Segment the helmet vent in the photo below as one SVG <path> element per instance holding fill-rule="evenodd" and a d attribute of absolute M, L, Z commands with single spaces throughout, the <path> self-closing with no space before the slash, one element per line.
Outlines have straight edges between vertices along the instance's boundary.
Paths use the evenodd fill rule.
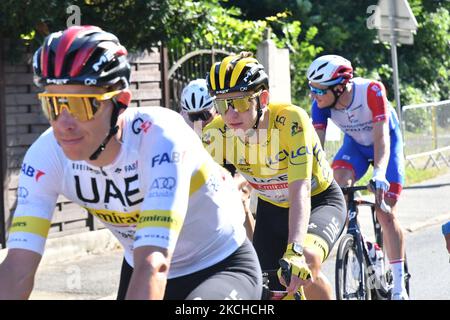
<path fill-rule="evenodd" d="M 191 98 L 192 107 L 193 106 L 197 105 L 196 104 L 195 93 L 192 93 Z"/>
<path fill-rule="evenodd" d="M 323 78 L 323 74 L 322 74 L 320 75 L 319 75 L 313 78 L 313 80 L 321 80 Z"/>
<path fill-rule="evenodd" d="M 328 61 L 324 63 L 317 68 L 318 71 L 325 67 L 329 62 Z"/>
<path fill-rule="evenodd" d="M 186 99 L 184 99 L 184 107 L 189 110 L 191 109 Z"/>

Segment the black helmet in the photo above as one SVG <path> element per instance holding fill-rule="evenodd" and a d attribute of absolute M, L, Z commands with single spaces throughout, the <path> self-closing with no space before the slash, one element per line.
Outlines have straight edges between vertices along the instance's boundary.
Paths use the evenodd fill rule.
<path fill-rule="evenodd" d="M 44 40 L 44 44 L 35 52 L 33 59 L 33 66 L 35 77 L 35 84 L 40 87 L 47 85 L 54 84 L 60 85 L 67 84 L 76 84 L 108 87 L 120 83 L 122 88 L 128 87 L 130 75 L 130 66 L 126 57 L 127 51 L 119 42 L 116 36 L 101 29 L 95 26 L 72 26 L 65 30 L 52 33 Z"/>
<path fill-rule="evenodd" d="M 240 92 L 257 91 L 261 88 L 268 89 L 268 77 L 264 70 L 263 65 L 259 63 L 257 59 L 253 58 L 248 52 L 243 52 L 239 55 L 234 55 L 226 57 L 220 62 L 214 64 L 211 68 L 210 72 L 207 77 L 209 90 L 213 95 L 233 92 Z"/>

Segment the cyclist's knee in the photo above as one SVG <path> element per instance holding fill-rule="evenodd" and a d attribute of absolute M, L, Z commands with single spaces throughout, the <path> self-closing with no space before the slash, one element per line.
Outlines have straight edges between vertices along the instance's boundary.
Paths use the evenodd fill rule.
<path fill-rule="evenodd" d="M 389 206 L 393 209 L 395 209 L 397 205 L 398 201 L 398 197 L 385 197 L 385 201 L 388 206 Z"/>
<path fill-rule="evenodd" d="M 340 168 L 333 171 L 334 177 L 334 178 L 339 185 L 340 186 L 349 186 L 353 185 L 355 179 L 352 170 Z"/>
<path fill-rule="evenodd" d="M 395 225 L 399 225 L 397 224 L 399 223 L 394 210 L 392 210 L 390 214 L 386 214 L 385 212 L 381 211 L 381 209 L 378 209 L 376 210 L 377 214 L 377 219 L 383 229 L 390 228 L 395 228 Z M 394 208 L 392 207 L 391 207 L 392 209 Z"/>

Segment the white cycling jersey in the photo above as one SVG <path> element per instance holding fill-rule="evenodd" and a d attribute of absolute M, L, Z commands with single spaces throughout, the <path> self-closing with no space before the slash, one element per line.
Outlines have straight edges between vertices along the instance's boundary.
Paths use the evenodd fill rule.
<path fill-rule="evenodd" d="M 220 262 L 236 250 L 245 241 L 244 214 L 239 193 L 231 177 L 225 174 L 209 155 L 196 135 L 178 114 L 168 109 L 152 107 L 148 108 L 129 108 L 123 114 L 123 130 L 121 150 L 114 162 L 106 167 L 95 167 L 84 161 L 72 161 L 67 158 L 57 143 L 51 128 L 44 132 L 29 149 L 24 160 L 19 180 L 18 203 L 8 241 L 8 248 L 29 249 L 42 255 L 57 198 L 59 194 L 80 205 L 104 223 L 123 245 L 127 262 L 133 267 L 133 248 L 151 245 L 174 250 L 168 278 L 177 277 L 195 272 Z"/>
<path fill-rule="evenodd" d="M 336 125 L 346 134 L 350 136 L 359 144 L 365 146 L 370 146 L 374 144 L 374 140 L 373 129 L 374 123 L 382 121 L 389 121 L 389 129 L 392 130 L 398 127 L 398 120 L 395 111 L 387 100 L 385 89 L 382 83 L 360 77 L 352 79 L 353 90 L 351 103 L 344 109 L 328 108 L 320 109 L 317 105 L 315 99 L 312 106 L 312 114 L 313 124 L 315 128 L 325 130 L 327 123 L 327 119 L 331 118 Z"/>

